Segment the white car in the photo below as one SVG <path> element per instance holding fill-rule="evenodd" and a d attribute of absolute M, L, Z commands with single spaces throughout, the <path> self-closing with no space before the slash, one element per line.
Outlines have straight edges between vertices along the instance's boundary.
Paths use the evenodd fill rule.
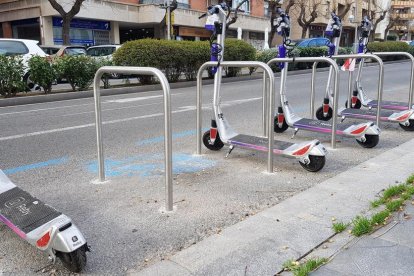
<path fill-rule="evenodd" d="M 115 51 L 121 47 L 121 45 L 100 45 L 98 46 L 92 46 L 87 49 L 86 54 L 96 59 L 101 60 L 105 59 L 111 61 L 112 61 L 112 55 Z M 119 78 L 122 76 L 121 75 L 114 73 L 110 75 L 113 77 L 111 78 Z"/>
<path fill-rule="evenodd" d="M 24 73 L 23 79 L 27 84 L 28 89 L 32 89 L 35 88 L 35 84 L 30 80 L 30 73 L 28 67 L 28 61 L 33 55 L 37 55 L 42 57 L 46 57 L 48 56 L 38 45 L 39 42 L 35 40 L 17 39 L 12 39 L 0 38 L 0 55 L 11 56 L 17 55 L 22 56 L 25 75 Z"/>

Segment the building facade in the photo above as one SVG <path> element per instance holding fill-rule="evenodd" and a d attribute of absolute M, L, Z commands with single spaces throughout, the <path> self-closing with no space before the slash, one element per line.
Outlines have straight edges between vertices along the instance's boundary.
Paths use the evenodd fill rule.
<path fill-rule="evenodd" d="M 346 0 L 339 0 L 335 1 L 331 0 L 313 1 L 304 1 L 309 5 L 315 2 L 318 2 L 317 12 L 318 16 L 314 22 L 310 26 L 305 37 L 325 37 L 325 30 L 331 17 L 331 11 L 336 10 L 339 14 L 345 9 L 347 3 L 353 3 L 347 14 L 342 18 L 343 28 L 343 33 L 342 31 L 340 46 L 352 46 L 355 39 L 355 27 L 359 25 L 363 16 L 369 15 L 369 10 L 371 10 L 371 19 L 375 15 L 373 10 L 374 8 L 370 0 L 358 0 L 354 1 Z M 297 22 L 300 11 L 298 6 L 291 8 L 290 14 L 292 25 L 291 39 L 298 39 L 302 37 L 302 29 Z M 306 7 L 306 11 L 312 8 Z"/>
<path fill-rule="evenodd" d="M 395 1 L 393 0 L 391 2 L 390 20 L 395 22 L 394 26 L 391 29 L 389 35 L 395 36 L 402 40 L 414 40 L 412 34 L 414 31 L 414 0 Z"/>
<path fill-rule="evenodd" d="M 166 10 L 159 7 L 165 0 L 86 0 L 81 9 L 71 23 L 70 35 L 72 44 L 95 45 L 112 43 L 119 44 L 129 40 L 145 38 L 165 38 L 167 31 L 165 21 Z M 57 11 L 53 9 L 48 0 L 0 0 L 0 37 L 33 39 L 38 40 L 44 45 L 57 45 L 62 43 L 62 21 Z M 172 21 L 174 38 L 188 40 L 203 40 L 209 38 L 210 33 L 204 29 L 205 19 L 198 19 L 206 10 L 209 5 L 217 4 L 219 0 L 178 0 L 178 8 L 173 12 Z M 241 7 L 245 10 L 240 13 L 238 21 L 229 29 L 229 37 L 237 37 L 237 29 L 241 28 L 242 39 L 249 42 L 260 50 L 264 45 L 264 30 L 269 27 L 269 20 L 264 16 L 265 12 L 263 1 L 253 1 Z M 70 1 L 60 1 L 66 11 L 71 8 Z M 236 6 L 240 0 L 233 0 L 232 6 Z"/>

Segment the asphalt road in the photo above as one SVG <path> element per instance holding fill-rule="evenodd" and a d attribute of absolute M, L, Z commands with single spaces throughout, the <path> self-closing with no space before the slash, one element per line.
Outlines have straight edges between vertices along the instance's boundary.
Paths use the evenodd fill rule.
<path fill-rule="evenodd" d="M 330 136 L 300 131 L 293 141 L 319 139 L 329 150 L 326 167 L 319 173 L 306 173 L 295 160 L 275 156 L 275 174 L 266 174 L 266 154 L 237 149 L 225 160 L 225 149 L 213 153 L 204 148 L 202 157 L 195 156 L 195 87 L 172 90 L 174 173 L 174 200 L 178 210 L 173 214 L 165 215 L 158 212 L 164 202 L 163 151 L 163 107 L 161 91 L 102 97 L 106 166 L 109 183 L 100 186 L 90 182 L 97 178 L 96 150 L 93 99 L 84 99 L 0 108 L 0 167 L 19 186 L 70 216 L 83 232 L 92 248 L 85 273 L 97 275 L 122 275 L 131 269 L 138 270 L 147 264 L 165 257 L 237 222 L 364 161 L 382 152 L 398 146 L 413 137 L 413 133 L 406 133 L 396 124 L 384 124 L 379 145 L 373 149 L 363 149 L 352 139 L 340 137 L 337 150 L 329 147 Z M 261 135 L 261 80 L 223 84 L 222 101 L 225 114 L 236 130 L 241 133 Z M 66 274 L 60 264 L 49 266 L 46 258 L 19 238 L 4 225 L 0 225 L 0 275 L 29 275 L 51 271 Z M 386 65 L 384 99 L 406 100 L 408 96 L 409 63 Z M 288 81 L 288 92 L 290 103 L 298 114 L 308 115 L 310 74 L 291 76 Z M 363 81 L 369 94 L 374 98 L 377 84 L 377 69 L 369 66 L 364 73 Z M 211 115 L 212 84 L 204 89 L 204 126 L 208 128 Z M 321 104 L 327 72 L 317 74 L 317 102 Z M 347 74 L 342 74 L 340 104 L 344 103 L 346 95 Z M 290 140 L 293 130 L 275 136 L 281 140 Z"/>

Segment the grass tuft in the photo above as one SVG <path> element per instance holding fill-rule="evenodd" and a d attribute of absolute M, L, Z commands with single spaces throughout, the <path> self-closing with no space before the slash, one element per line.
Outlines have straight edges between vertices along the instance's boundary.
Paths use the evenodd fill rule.
<path fill-rule="evenodd" d="M 288 260 L 284 262 L 282 266 L 283 266 L 283 269 L 289 271 L 293 271 L 299 266 L 299 262 L 296 261 L 291 259 L 292 260 Z"/>
<path fill-rule="evenodd" d="M 337 223 L 333 223 L 332 228 L 333 229 L 335 233 L 340 233 L 344 231 L 348 226 L 350 224 L 347 224 L 343 222 L 335 222 Z"/>
<path fill-rule="evenodd" d="M 300 265 L 293 270 L 292 271 L 294 275 L 295 276 L 306 276 L 311 272 L 315 270 L 326 263 L 327 263 L 328 260 L 325 258 L 318 258 L 314 259 L 311 259 Z"/>
<path fill-rule="evenodd" d="M 382 198 L 375 200 L 370 202 L 372 208 L 376 208 L 385 203 L 384 199 Z"/>
<path fill-rule="evenodd" d="M 412 185 L 407 185 L 406 189 L 406 193 L 410 195 L 411 196 L 413 196 L 414 194 L 414 186 Z"/>
<path fill-rule="evenodd" d="M 352 230 L 352 234 L 358 237 L 360 236 L 371 232 L 373 228 L 371 222 L 368 218 L 359 216 L 358 216 L 353 220 L 353 224 L 354 226 Z"/>
<path fill-rule="evenodd" d="M 399 210 L 399 209 L 402 205 L 404 201 L 403 199 L 396 199 L 391 201 L 386 204 L 386 208 L 391 212 L 395 212 L 395 211 Z"/>
<path fill-rule="evenodd" d="M 407 184 L 414 184 L 414 174 L 410 176 L 409 176 L 406 181 Z"/>
<path fill-rule="evenodd" d="M 383 197 L 382 197 L 385 201 L 395 196 L 402 194 L 406 189 L 406 184 L 399 184 L 401 185 L 391 186 L 384 191 L 383 193 Z"/>
<path fill-rule="evenodd" d="M 371 223 L 374 227 L 374 225 L 379 225 L 383 223 L 390 215 L 390 211 L 388 210 L 384 210 L 382 211 L 377 213 L 373 215 L 371 219 Z"/>

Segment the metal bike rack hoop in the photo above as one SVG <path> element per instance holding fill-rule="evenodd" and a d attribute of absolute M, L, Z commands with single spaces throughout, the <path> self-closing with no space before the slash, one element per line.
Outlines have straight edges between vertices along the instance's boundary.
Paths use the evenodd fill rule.
<path fill-rule="evenodd" d="M 384 72 L 382 59 L 376 55 L 372 54 L 350 54 L 346 55 L 337 55 L 329 57 L 333 60 L 353 58 L 362 59 L 370 58 L 375 59 L 379 66 L 379 78 L 377 94 L 377 98 L 379 103 L 382 101 L 383 83 Z M 312 69 L 311 92 L 311 113 L 314 114 L 314 103 L 315 89 L 314 85 L 315 81 L 316 66 L 319 62 L 315 62 Z M 377 108 L 376 122 L 376 126 L 380 126 L 380 118 L 381 108 L 379 104 Z M 348 102 L 351 102 L 351 96 L 349 93 L 348 98 Z M 337 100 L 334 101 L 337 102 Z"/>
<path fill-rule="evenodd" d="M 332 125 L 331 144 L 332 148 L 336 148 L 336 140 L 337 118 L 338 99 L 339 83 L 339 77 L 338 79 L 339 70 L 338 66 L 335 61 L 327 57 L 299 57 L 295 58 L 276 58 L 272 59 L 267 63 L 269 66 L 275 63 L 282 63 L 305 62 L 327 62 L 333 67 L 334 71 L 334 100 Z M 287 68 L 284 69 L 287 70 Z"/>
<path fill-rule="evenodd" d="M 264 103 L 267 98 L 268 98 L 267 104 L 266 108 L 267 108 L 269 118 L 273 117 L 273 112 L 275 104 L 274 89 L 274 76 L 273 72 L 269 66 L 262 62 L 250 61 L 224 61 L 220 63 L 220 66 L 225 67 L 259 67 L 263 69 L 265 74 L 269 77 L 270 81 L 269 83 L 268 96 L 263 98 Z M 207 68 L 217 66 L 217 62 L 205 62 L 199 69 L 197 75 L 197 138 L 197 147 L 196 152 L 199 156 L 201 153 L 202 127 L 202 94 L 202 77 L 203 73 Z M 273 145 L 274 135 L 273 131 L 268 131 L 274 129 L 274 120 L 267 120 L 268 154 L 268 166 L 267 171 L 272 174 L 273 170 Z"/>
<path fill-rule="evenodd" d="M 380 57 L 385 56 L 403 56 L 408 57 L 411 61 L 410 83 L 409 94 L 409 98 L 408 105 L 409 109 L 411 108 L 413 104 L 414 90 L 414 56 L 407 52 L 374 52 L 373 54 Z"/>
<path fill-rule="evenodd" d="M 164 74 L 158 69 L 150 67 L 133 67 L 111 66 L 103 66 L 95 74 L 93 86 L 94 92 L 96 127 L 97 148 L 98 154 L 98 173 L 99 171 L 98 179 L 101 183 L 105 181 L 105 169 L 103 144 L 101 111 L 100 88 L 100 81 L 104 73 L 132 74 L 149 75 L 156 76 L 159 80 L 162 87 L 164 98 L 164 133 L 165 175 L 166 197 L 166 211 L 173 211 L 173 196 L 172 173 L 172 143 L 171 120 L 171 105 L 170 86 Z"/>

